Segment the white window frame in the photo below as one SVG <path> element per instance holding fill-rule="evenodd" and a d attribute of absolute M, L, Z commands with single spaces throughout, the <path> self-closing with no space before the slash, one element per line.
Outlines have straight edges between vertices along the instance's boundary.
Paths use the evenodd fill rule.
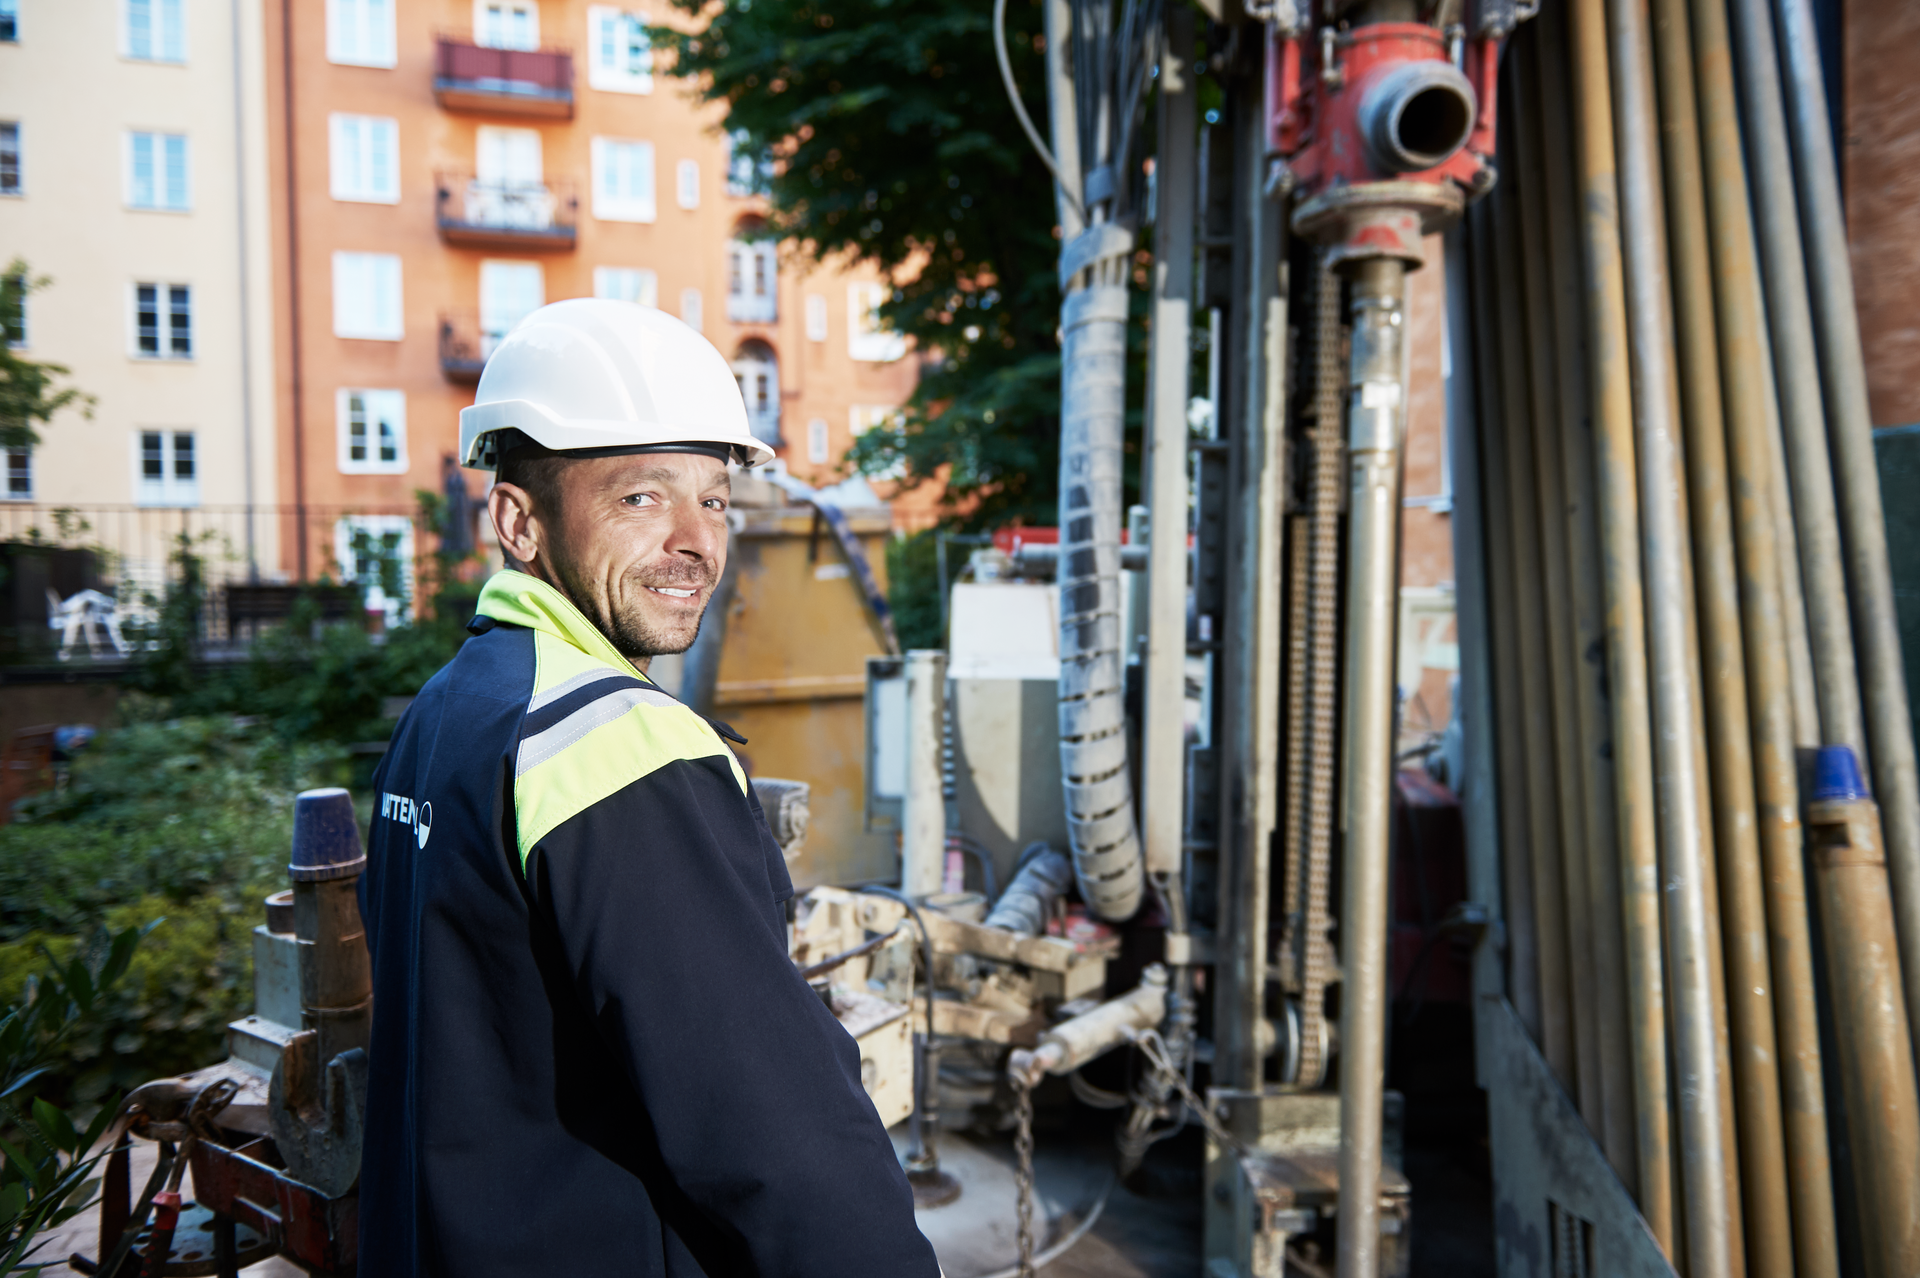
<path fill-rule="evenodd" d="M 336 251 L 332 254 L 333 330 L 336 337 L 363 340 L 399 341 L 404 337 L 404 285 L 401 258 L 394 254 Z M 379 296 L 388 280 L 391 284 L 391 297 Z M 364 288 L 364 297 L 355 295 Z"/>
<path fill-rule="evenodd" d="M 657 214 L 654 146 L 649 140 L 595 136 L 591 142 L 592 212 L 597 220 L 636 223 L 654 223 Z M 643 190 L 624 192 L 609 190 L 609 182 L 615 175 L 613 168 L 616 161 L 633 164 Z"/>
<path fill-rule="evenodd" d="M 726 194 L 736 198 L 747 198 L 762 194 L 771 175 L 769 158 L 764 155 L 755 156 L 742 152 L 741 147 L 746 138 L 745 130 L 730 130 L 725 135 L 727 146 L 727 169 Z"/>
<path fill-rule="evenodd" d="M 200 479 L 203 467 L 200 443 L 196 430 L 184 427 L 140 426 L 133 431 L 133 485 L 136 505 L 144 507 L 194 507 L 200 505 Z M 147 479 L 145 472 L 145 437 L 149 435 L 158 435 L 160 442 L 161 477 L 157 480 Z M 179 439 L 183 436 L 190 441 L 192 476 L 186 479 L 177 477 Z"/>
<path fill-rule="evenodd" d="M 810 293 L 805 296 L 804 306 L 806 339 L 813 342 L 823 343 L 829 340 L 829 307 L 827 298 L 822 294 Z"/>
<path fill-rule="evenodd" d="M 588 8 L 588 44 L 589 86 L 596 90 L 640 95 L 651 94 L 653 87 L 654 54 L 646 34 L 646 20 L 642 14 L 607 5 L 595 5 Z M 636 32 L 643 47 L 637 59 L 632 58 L 632 43 Z"/>
<path fill-rule="evenodd" d="M 808 461 L 815 465 L 825 465 L 831 461 L 830 429 L 826 420 L 822 418 L 814 418 L 807 423 L 807 449 Z"/>
<path fill-rule="evenodd" d="M 0 483 L 0 501 L 29 502 L 35 500 L 35 492 L 32 449 L 25 447 L 0 449 Z M 20 470 L 24 477 L 26 486 L 24 491 L 16 493 L 13 488 L 16 461 L 20 466 Z"/>
<path fill-rule="evenodd" d="M 144 362 L 190 362 L 196 357 L 199 325 L 192 284 L 177 280 L 140 280 L 132 283 L 129 290 L 129 319 L 128 350 L 132 358 Z M 156 289 L 156 352 L 147 352 L 140 349 L 140 291 L 143 287 Z M 175 333 L 175 313 L 172 294 L 175 289 L 187 289 L 187 314 L 186 333 L 189 350 L 184 353 L 175 353 L 173 348 Z"/>
<path fill-rule="evenodd" d="M 327 0 L 326 24 L 327 59 L 334 64 L 390 69 L 397 65 L 396 0 Z"/>
<path fill-rule="evenodd" d="M 698 209 L 700 202 L 700 173 L 698 161 L 691 159 L 681 159 L 676 166 L 676 199 L 680 208 L 688 210 Z"/>
<path fill-rule="evenodd" d="M 484 47 L 531 51 L 540 48 L 540 0 L 473 0 L 473 36 L 475 44 Z M 495 6 L 515 10 L 527 19 L 527 30 L 521 43 L 492 43 L 501 33 L 489 32 L 487 17 L 488 9 Z"/>
<path fill-rule="evenodd" d="M 541 262 L 518 259 L 486 259 L 480 263 L 480 324 L 485 354 L 489 356 L 499 341 L 528 314 L 545 304 L 546 294 L 544 266 Z M 490 291 L 487 283 L 488 276 L 506 272 L 522 281 L 530 279 L 538 280 L 538 287 L 529 304 L 510 317 L 489 316 Z M 498 294 L 491 294 L 497 300 Z"/>
<path fill-rule="evenodd" d="M 16 120 L 0 121 L 0 128 L 12 130 L 12 148 L 14 160 L 15 185 L 10 188 L 0 187 L 0 197 L 20 198 L 26 194 L 25 182 L 24 131 L 21 121 Z"/>
<path fill-rule="evenodd" d="M 764 359 L 757 351 L 738 353 L 730 363 L 741 391 L 751 431 L 755 437 L 777 449 L 785 443 L 781 432 L 782 408 L 778 354 L 756 340 L 752 345 L 766 350 Z M 744 380 L 749 377 L 765 377 L 766 398 L 770 406 L 764 411 L 756 411 Z"/>
<path fill-rule="evenodd" d="M 873 282 L 853 282 L 847 286 L 848 310 L 848 354 L 853 360 L 862 362 L 889 363 L 902 359 L 906 349 L 904 336 L 880 327 L 877 318 L 878 307 L 886 300 L 888 289 L 884 284 Z"/>
<path fill-rule="evenodd" d="M 123 169 L 125 208 L 145 212 L 187 213 L 192 211 L 192 151 L 190 137 L 184 133 L 149 130 L 127 130 L 123 135 Z M 142 138 L 149 139 L 150 159 L 153 166 L 152 203 L 139 203 L 136 198 L 135 165 Z M 173 194 L 165 175 L 168 160 L 164 152 L 176 140 L 180 150 L 181 183 L 178 203 L 167 202 Z"/>
<path fill-rule="evenodd" d="M 658 308 L 658 282 L 656 273 L 651 269 L 598 266 L 593 269 L 594 297 L 599 298 L 628 301 L 654 308 Z"/>
<path fill-rule="evenodd" d="M 769 240 L 753 240 L 737 237 L 729 242 L 727 318 L 734 323 L 774 323 L 777 319 L 779 282 L 777 244 Z"/>
<path fill-rule="evenodd" d="M 334 558 L 343 582 L 358 582 L 360 569 L 352 549 L 352 535 L 358 529 L 378 537 L 396 535 L 395 551 L 401 564 L 400 599 L 388 597 L 377 581 L 367 586 L 365 598 L 366 610 L 382 612 L 387 627 L 404 622 L 410 614 L 410 603 L 414 584 L 414 531 L 412 519 L 403 515 L 361 515 L 344 517 L 336 521 L 334 532 Z"/>
<path fill-rule="evenodd" d="M 188 58 L 186 0 L 119 0 L 120 34 L 120 51 L 122 56 L 133 61 L 178 65 L 185 64 Z M 144 4 L 148 11 L 148 47 L 144 54 L 134 47 L 133 10 L 136 4 Z M 173 43 L 171 47 L 166 43 L 164 28 L 166 14 L 170 9 L 173 22 Z"/>
<path fill-rule="evenodd" d="M 406 420 L 406 397 L 403 390 L 384 388 L 339 388 L 336 397 L 337 436 L 337 465 L 342 474 L 405 474 L 409 469 Z M 363 439 L 367 456 L 357 460 L 352 457 L 353 440 L 352 427 L 356 399 L 359 403 L 364 430 Z M 396 457 L 384 460 L 379 456 L 382 425 L 392 437 Z"/>
<path fill-rule="evenodd" d="M 399 203 L 399 121 L 390 117 L 334 112 L 329 115 L 330 194 L 336 201 L 393 204 Z M 382 149 L 383 142 L 385 165 L 377 163 Z"/>
<path fill-rule="evenodd" d="M 696 288 L 684 288 L 680 295 L 680 319 L 696 332 L 704 332 L 703 301 L 701 291 Z"/>

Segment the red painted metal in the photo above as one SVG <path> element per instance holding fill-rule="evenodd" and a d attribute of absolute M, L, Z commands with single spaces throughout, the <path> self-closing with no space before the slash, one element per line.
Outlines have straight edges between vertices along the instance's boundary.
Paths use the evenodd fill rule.
<path fill-rule="evenodd" d="M 277 1245 L 278 1251 L 310 1271 L 320 1273 L 351 1273 L 357 1259 L 357 1192 L 334 1200 L 291 1178 L 269 1161 L 277 1158 L 270 1140 L 260 1139 L 233 1149 L 204 1139 L 196 1144 L 191 1155 L 196 1199 L 205 1207 L 249 1226 Z"/>
<path fill-rule="evenodd" d="M 1335 247 L 1337 257 L 1404 256 L 1419 261 L 1418 239 L 1492 186 L 1499 40 L 1490 38 L 1468 42 L 1461 50 L 1461 71 L 1474 93 L 1476 114 L 1466 142 L 1439 164 L 1423 171 L 1393 171 L 1383 168 L 1365 138 L 1361 107 L 1372 88 L 1411 63 L 1450 63 L 1447 37 L 1438 29 L 1422 23 L 1375 23 L 1338 32 L 1329 40 L 1318 26 L 1291 36 L 1270 25 L 1266 44 L 1266 102 L 1269 151 L 1284 163 L 1300 206 L 1314 208 L 1310 233 Z M 1383 184 L 1393 184 L 1417 223 L 1409 237 L 1397 218 L 1383 226 L 1381 214 L 1401 201 Z M 1327 216 L 1329 201 L 1339 210 Z"/>

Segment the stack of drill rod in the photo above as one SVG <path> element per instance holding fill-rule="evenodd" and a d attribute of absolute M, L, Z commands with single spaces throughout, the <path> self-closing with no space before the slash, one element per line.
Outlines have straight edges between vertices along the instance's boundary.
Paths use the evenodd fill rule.
<path fill-rule="evenodd" d="M 1516 1009 L 1670 1258 L 1690 1277 L 1920 1273 L 1920 1136 L 1907 1005 L 1920 990 L 1920 804 L 1830 130 L 1806 0 L 1571 0 L 1549 4 L 1509 42 L 1502 65 L 1500 182 L 1449 243 L 1467 257 L 1469 335 L 1454 347 L 1472 381 L 1481 492 L 1508 989 Z M 1885 869 L 1879 919 L 1828 911 L 1803 833 L 1810 758 L 1819 746 L 1847 745 L 1869 778 L 1884 828 Z M 1870 1025 L 1832 996 L 1875 955 L 1884 958 Z"/>

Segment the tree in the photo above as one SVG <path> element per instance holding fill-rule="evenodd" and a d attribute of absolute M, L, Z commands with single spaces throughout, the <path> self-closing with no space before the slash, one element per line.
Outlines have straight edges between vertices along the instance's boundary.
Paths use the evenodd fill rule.
<path fill-rule="evenodd" d="M 672 0 L 688 18 L 687 29 L 653 28 L 653 36 L 703 100 L 725 103 L 738 155 L 772 158 L 756 170 L 772 205 L 764 235 L 795 242 L 810 258 L 871 265 L 899 280 L 881 315 L 931 358 L 898 424 L 862 435 L 851 460 L 867 474 L 899 474 L 910 484 L 945 477 L 949 504 L 965 504 L 967 525 L 1054 521 L 1057 485 L 1059 388 L 1057 236 L 1051 179 L 1023 137 L 1000 81 L 991 33 L 992 4 L 975 0 L 727 0 L 715 11 L 703 0 Z M 1044 71 L 1038 0 L 1011 0 L 1008 19 L 1011 60 L 1033 115 L 1044 117 Z"/>
<path fill-rule="evenodd" d="M 0 448 L 30 448 L 40 441 L 32 422 L 49 422 L 59 410 L 77 405 L 84 416 L 90 417 L 95 398 L 74 387 L 58 387 L 57 382 L 71 371 L 64 365 L 27 359 L 13 346 L 23 335 L 26 297 L 52 282 L 46 277 L 34 277 L 25 261 L 16 257 L 0 276 Z"/>

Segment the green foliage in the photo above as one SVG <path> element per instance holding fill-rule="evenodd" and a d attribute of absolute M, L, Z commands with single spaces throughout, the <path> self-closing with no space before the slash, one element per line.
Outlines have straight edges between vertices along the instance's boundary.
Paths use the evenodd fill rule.
<path fill-rule="evenodd" d="M 936 530 L 928 529 L 907 536 L 890 539 L 887 544 L 888 594 L 902 651 L 945 648 L 946 638 L 941 622 L 941 605 L 938 579 Z"/>
<path fill-rule="evenodd" d="M 149 1078 L 194 1068 L 221 1057 L 224 1026 L 251 1004 L 251 931 L 263 896 L 284 886 L 294 796 L 298 790 L 344 779 L 344 752 L 337 747 L 291 746 L 264 725 L 247 726 L 224 717 L 136 723 L 107 732 L 76 762 L 67 788 L 23 801 L 12 824 L 0 829 L 0 998 L 20 995 L 42 950 L 66 961 L 98 927 L 123 928 L 164 914 L 169 920 L 138 954 L 128 979 L 98 1006 L 86 1027 L 68 1039 L 47 1083 L 47 1094 L 91 1101 Z"/>
<path fill-rule="evenodd" d="M 990 4 L 934 0 L 728 0 L 715 10 L 702 0 L 673 0 L 689 18 L 712 17 L 695 33 L 655 27 L 653 35 L 704 99 L 726 104 L 728 127 L 744 137 L 746 154 L 772 154 L 765 180 L 772 207 L 766 234 L 796 241 L 808 255 L 870 265 L 901 279 L 882 315 L 932 359 L 898 425 L 862 435 L 851 460 L 867 474 L 898 473 L 911 483 L 945 477 L 949 504 L 971 503 L 965 524 L 982 527 L 1015 518 L 1052 523 L 1056 501 L 1059 379 L 1057 253 L 1052 183 L 1024 139 L 1002 87 L 993 48 Z M 1010 56 L 1031 111 L 1044 117 L 1039 0 L 1013 0 L 1008 15 Z"/>
<path fill-rule="evenodd" d="M 58 384 L 70 371 L 65 365 L 29 359 L 12 347 L 21 330 L 27 296 L 52 282 L 45 276 L 34 277 L 27 263 L 16 256 L 0 275 L 0 448 L 31 447 L 40 441 L 33 422 L 49 422 L 58 411 L 74 406 L 90 419 L 95 398 L 73 387 Z"/>
<path fill-rule="evenodd" d="M 102 1105 L 84 1127 L 39 1093 L 76 1032 L 88 1028 L 128 973 L 141 940 L 156 924 L 97 932 L 88 946 L 63 958 L 43 951 L 38 955 L 48 968 L 28 975 L 12 990 L 4 1019 L 0 1019 L 0 1118 L 4 1119 L 8 1135 L 0 1140 L 0 1273 L 33 1272 L 61 1262 L 36 1256 L 43 1234 L 69 1220 L 90 1205 L 99 1182 L 91 1175 L 102 1154 L 90 1154 L 114 1118 L 114 1107 Z"/>
<path fill-rule="evenodd" d="M 0 829 L 0 944 L 14 944 L 30 933 L 76 934 L 85 931 L 118 905 L 150 896 L 164 897 L 173 908 L 210 893 L 247 889 L 282 878 L 291 826 L 292 797 L 298 790 L 339 776 L 345 755 L 336 746 L 287 744 L 277 733 L 221 716 L 162 722 L 136 722 L 106 732 L 76 761 L 66 788 L 21 801 L 13 824 Z M 136 702 L 130 708 L 136 715 L 153 704 Z"/>

